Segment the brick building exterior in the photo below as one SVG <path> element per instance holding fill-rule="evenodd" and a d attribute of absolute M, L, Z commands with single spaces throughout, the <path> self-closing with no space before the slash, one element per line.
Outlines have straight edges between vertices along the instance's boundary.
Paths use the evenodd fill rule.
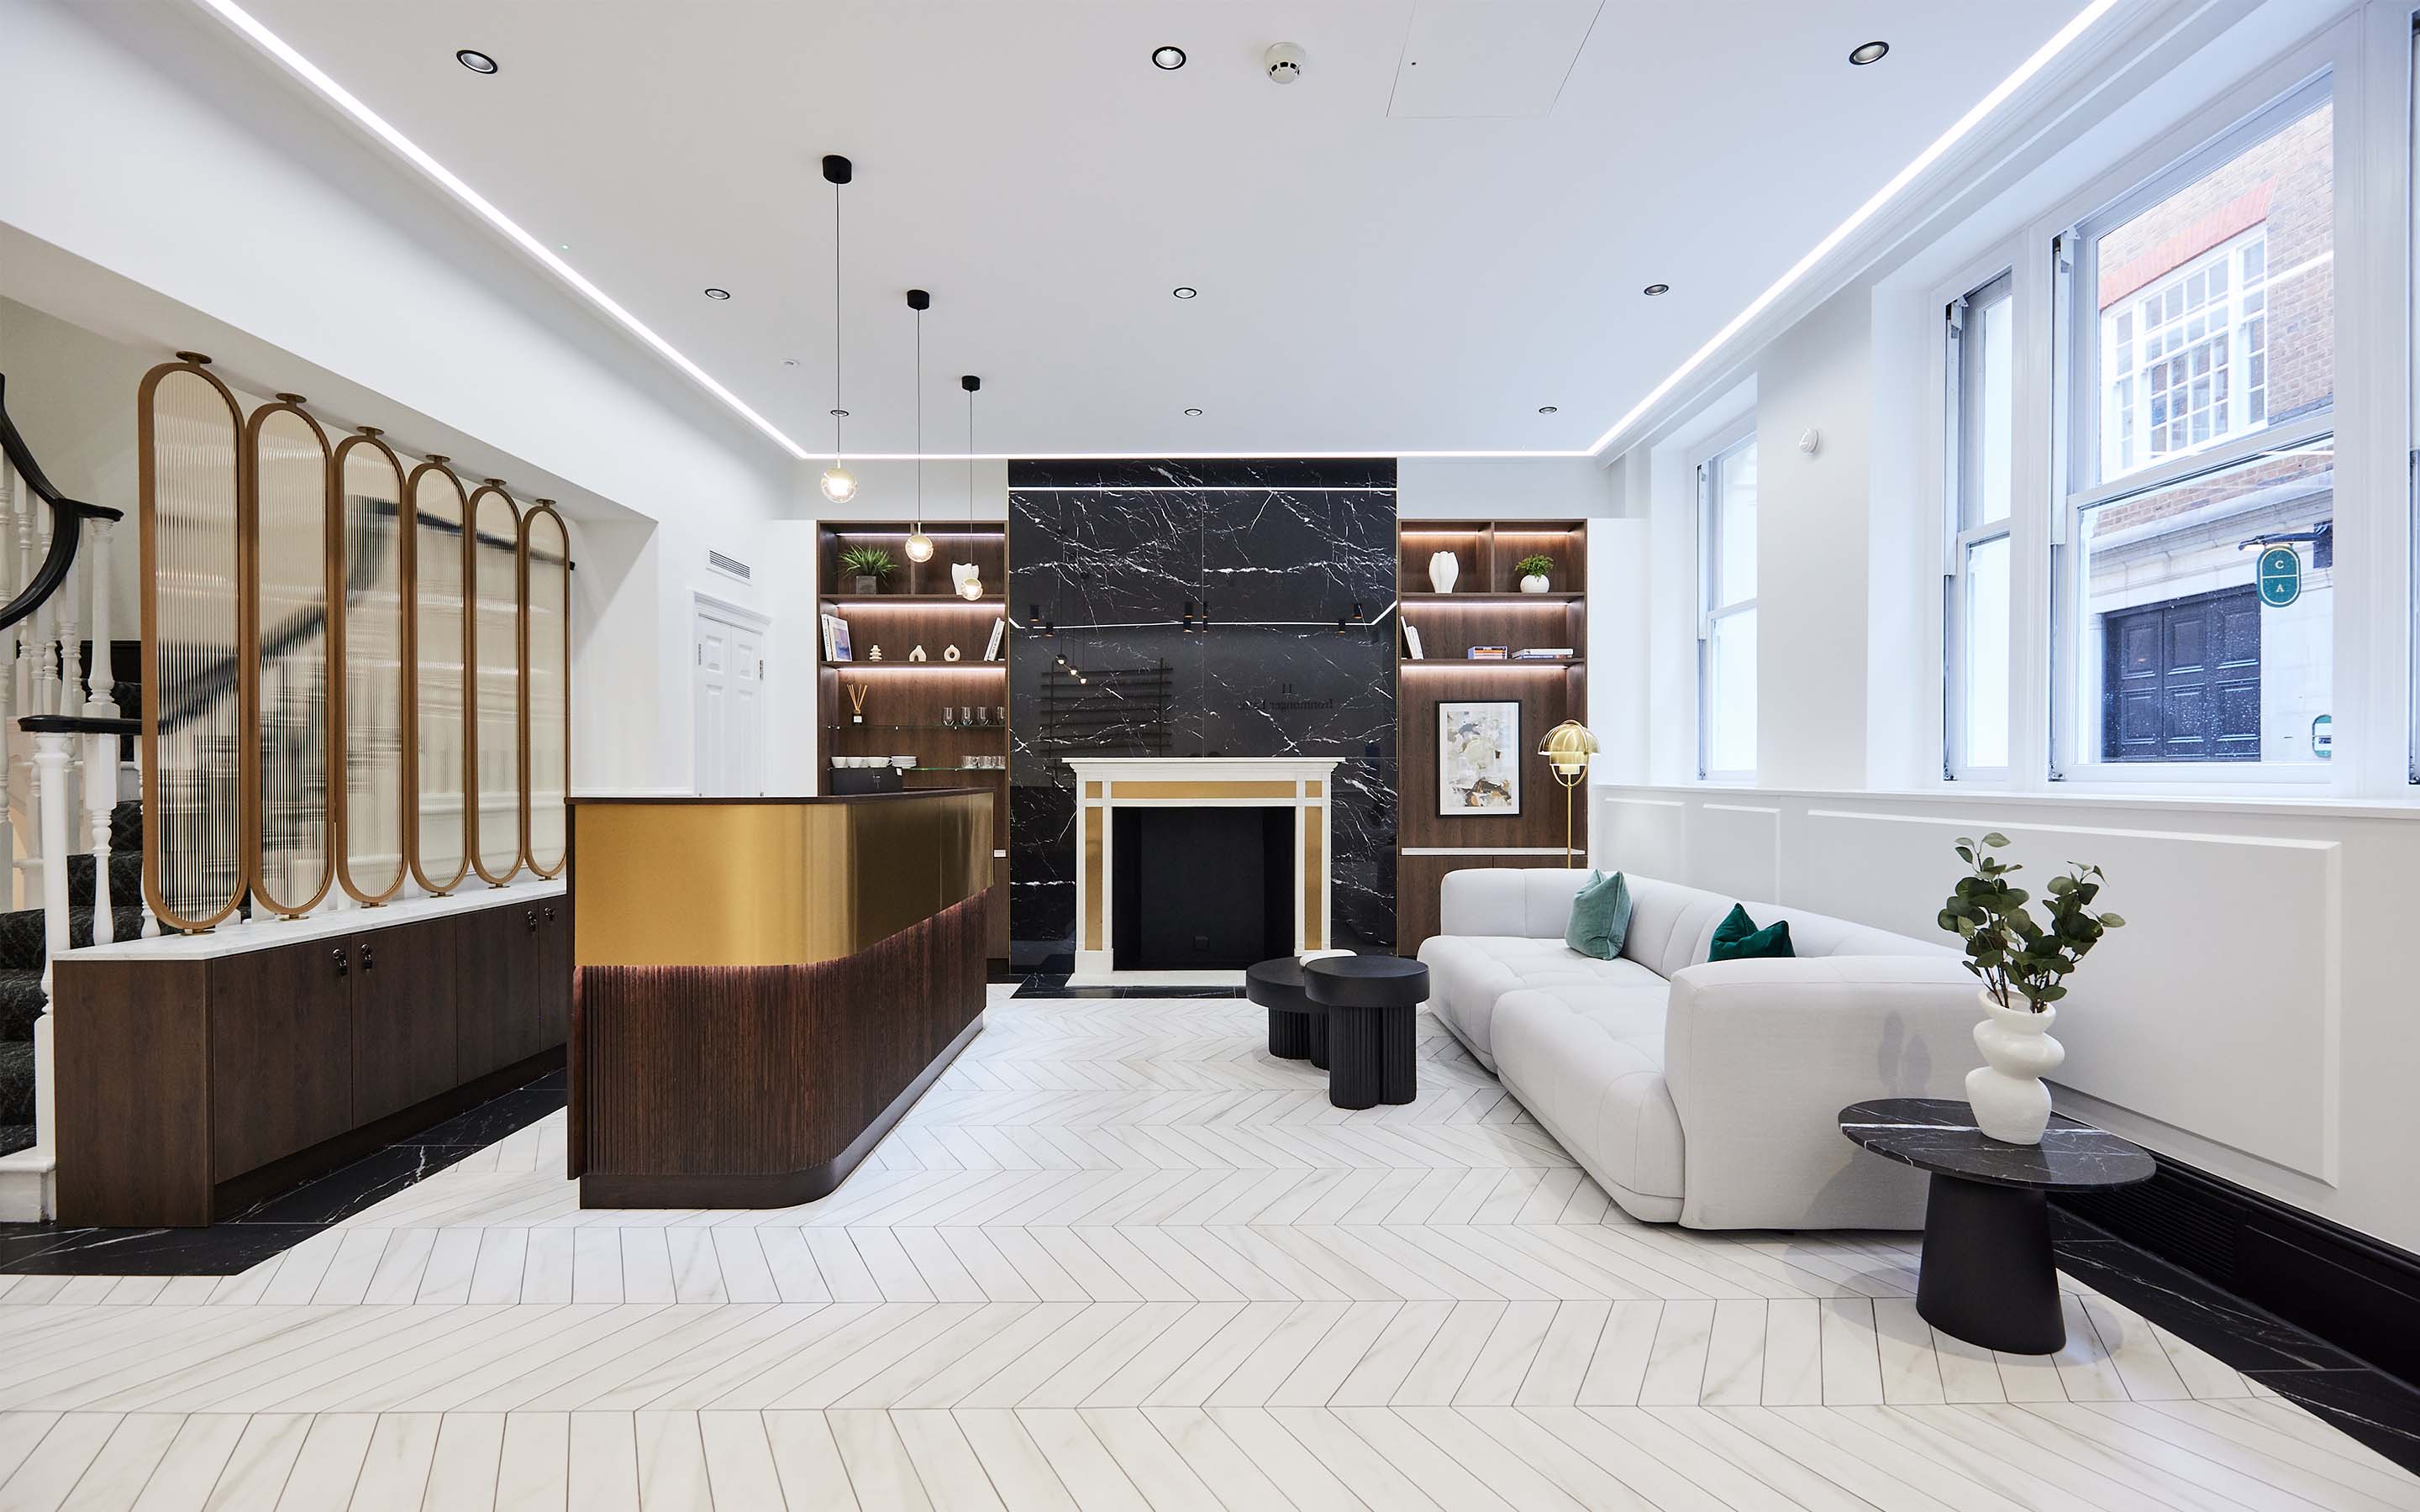
<path fill-rule="evenodd" d="M 2333 556 L 2329 541 L 2293 542 L 2304 563 L 2303 594 L 2290 606 L 2264 606 L 2254 590 L 2257 537 L 2312 532 L 2333 523 L 2333 451 L 2324 443 L 2307 451 L 2256 459 L 2211 477 L 2102 505 L 2084 521 L 2086 626 L 2078 670 L 2080 754 L 2102 761 L 2325 760 L 2331 742 Z M 2334 393 L 2333 110 L 2325 102 L 2100 238 L 2094 249 L 2100 479 L 2102 484 L 2329 408 Z"/>

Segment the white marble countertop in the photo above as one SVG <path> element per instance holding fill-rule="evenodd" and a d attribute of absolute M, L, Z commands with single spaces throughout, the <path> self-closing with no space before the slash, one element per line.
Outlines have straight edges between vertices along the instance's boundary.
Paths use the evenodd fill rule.
<path fill-rule="evenodd" d="M 318 911 L 294 921 L 270 917 L 248 922 L 231 920 L 199 935 L 164 933 L 155 938 L 131 940 L 70 950 L 60 959 L 64 966 L 85 962 L 181 961 L 210 959 L 298 943 L 343 936 L 488 908 L 565 896 L 567 885 L 562 880 L 520 880 L 500 888 L 472 880 L 452 895 L 438 897 L 414 896 L 373 908 L 323 904 Z"/>

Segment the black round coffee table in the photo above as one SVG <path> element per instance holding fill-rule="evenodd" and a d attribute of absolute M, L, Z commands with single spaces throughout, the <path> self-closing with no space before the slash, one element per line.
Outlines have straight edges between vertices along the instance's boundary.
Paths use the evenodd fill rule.
<path fill-rule="evenodd" d="M 1938 1099 L 1884 1099 L 1853 1104 L 1838 1115 L 1842 1134 L 1869 1150 L 1931 1173 L 1917 1299 L 1919 1313 L 1928 1322 L 1964 1341 L 2009 1353 L 2051 1354 L 2063 1348 L 2066 1338 L 2048 1225 L 2046 1197 L 2050 1192 L 2117 1188 L 2148 1180 L 2157 1170 L 2151 1155 L 2126 1140 L 2065 1117 L 2054 1116 L 2040 1144 L 2022 1147 L 1992 1139 L 1976 1127 L 1967 1103 Z"/>
<path fill-rule="evenodd" d="M 1293 955 L 1262 962 L 1246 969 L 1246 997 L 1267 1010 L 1269 1053 L 1276 1057 L 1308 1061 L 1323 1071 L 1329 1066 L 1327 1015 L 1324 1006 L 1311 1002 L 1306 994 L 1302 963 Z"/>
<path fill-rule="evenodd" d="M 1344 955 L 1313 960 L 1301 968 L 1309 1001 L 1325 1007 L 1332 1106 L 1359 1110 L 1383 1103 L 1403 1104 L 1415 1101 L 1418 1082 L 1415 1034 L 1417 1010 L 1428 995 L 1428 969 L 1423 964 L 1389 955 Z"/>

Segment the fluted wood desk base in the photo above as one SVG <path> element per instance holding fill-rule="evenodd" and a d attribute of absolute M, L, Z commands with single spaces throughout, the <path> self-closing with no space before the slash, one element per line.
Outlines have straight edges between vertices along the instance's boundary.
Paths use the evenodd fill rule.
<path fill-rule="evenodd" d="M 571 1152 L 583 1207 L 756 1208 L 797 1205 L 829 1196 L 980 1029 L 985 995 L 986 890 L 849 956 L 814 964 L 758 966 L 582 966 L 575 986 Z"/>

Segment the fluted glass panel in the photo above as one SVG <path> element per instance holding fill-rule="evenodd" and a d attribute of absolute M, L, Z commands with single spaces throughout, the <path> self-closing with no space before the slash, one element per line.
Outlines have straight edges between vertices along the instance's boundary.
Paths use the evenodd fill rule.
<path fill-rule="evenodd" d="M 568 547 L 562 522 L 551 510 L 538 510 L 527 518 L 527 661 L 529 859 L 535 871 L 551 875 L 563 866 L 566 853 L 566 798 L 567 794 L 568 641 Z"/>
<path fill-rule="evenodd" d="M 255 431 L 258 655 L 258 786 L 256 887 L 265 906 L 285 913 L 302 913 L 318 901 L 330 882 L 332 820 L 329 793 L 330 625 L 326 548 L 330 475 L 325 440 L 309 418 L 290 409 L 271 408 L 259 414 Z"/>
<path fill-rule="evenodd" d="M 458 485 L 444 471 L 429 467 L 417 472 L 414 485 L 415 714 L 416 825 L 413 856 L 417 880 L 429 888 L 445 891 L 458 883 L 467 869 L 468 839 L 463 789 L 466 739 L 464 691 L 466 649 L 464 533 L 466 508 Z"/>
<path fill-rule="evenodd" d="M 383 900 L 401 884 L 404 867 L 404 615 L 400 506 L 403 480 L 387 452 L 368 441 L 355 438 L 339 447 L 342 531 L 340 541 L 344 645 L 344 877 L 350 890 L 365 901 Z"/>
<path fill-rule="evenodd" d="M 146 584 L 156 658 L 151 687 L 143 691 L 153 723 L 154 805 L 146 821 L 153 843 L 152 904 L 166 924 L 205 928 L 231 911 L 244 892 L 245 853 L 240 784 L 244 754 L 239 687 L 239 421 L 231 402 L 216 384 L 197 372 L 179 368 L 162 373 L 147 393 L 145 518 L 150 560 Z"/>
<path fill-rule="evenodd" d="M 480 874 L 489 881 L 502 883 L 518 871 L 520 857 L 519 518 L 514 504 L 500 489 L 484 488 L 474 497 L 473 562 L 474 599 L 474 795 L 476 804 L 474 851 Z"/>

